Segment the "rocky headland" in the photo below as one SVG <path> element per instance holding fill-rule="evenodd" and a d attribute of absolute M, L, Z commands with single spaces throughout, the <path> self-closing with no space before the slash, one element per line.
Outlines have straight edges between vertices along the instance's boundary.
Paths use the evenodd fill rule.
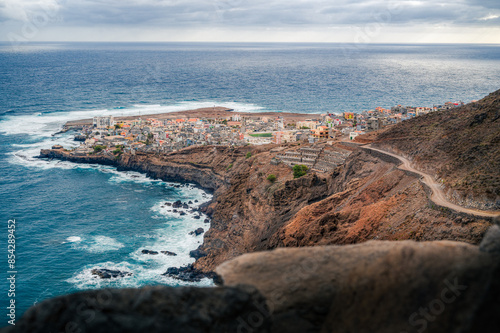
<path fill-rule="evenodd" d="M 497 332 L 500 290 L 500 228 L 492 226 L 493 218 L 460 213 L 438 205 L 429 199 L 430 190 L 415 173 L 399 169 L 400 161 L 386 154 L 339 142 L 337 146 L 352 152 L 342 165 L 327 172 L 312 171 L 295 180 L 289 166 L 274 162 L 277 154 L 298 149 L 298 143 L 279 146 L 250 146 L 235 148 L 216 146 L 193 147 L 162 155 L 147 153 L 123 154 L 117 157 L 100 153 L 77 157 L 62 148 L 42 150 L 40 156 L 82 163 L 96 163 L 116 166 L 120 170 L 134 170 L 162 180 L 194 183 L 214 193 L 213 200 L 201 208 L 210 218 L 210 229 L 203 233 L 204 243 L 191 253 L 197 259 L 193 265 L 165 272 L 183 278 L 210 276 L 224 286 L 210 289 L 154 287 L 135 290 L 109 291 L 110 306 L 99 307 L 91 302 L 99 297 L 99 291 L 86 292 L 46 301 L 28 311 L 18 327 L 10 328 L 11 332 L 33 331 L 44 323 L 55 322 L 50 328 L 57 331 L 73 320 L 82 332 L 163 331 L 168 327 L 174 332 L 476 332 Z M 365 139 L 375 146 L 398 153 L 410 159 L 419 168 L 444 180 L 449 195 L 455 202 L 482 209 L 497 209 L 498 148 L 498 115 L 500 103 L 498 92 L 473 105 L 463 107 L 479 114 L 467 115 L 467 109 L 451 110 L 449 116 L 439 112 L 408 121 Z M 491 126 L 478 142 L 464 137 L 483 130 L 486 122 Z M 99 320 L 83 321 L 85 310 Z M 467 179 L 454 187 L 451 179 Z M 442 129 L 442 122 L 453 128 L 452 132 Z M 276 175 L 275 181 L 267 180 L 270 174 Z"/>

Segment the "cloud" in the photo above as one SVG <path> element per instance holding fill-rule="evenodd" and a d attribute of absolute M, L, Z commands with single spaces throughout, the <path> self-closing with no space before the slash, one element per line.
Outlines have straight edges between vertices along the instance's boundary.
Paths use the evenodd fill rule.
<path fill-rule="evenodd" d="M 413 26 L 453 26 L 457 28 L 472 27 L 500 27 L 500 0 L 402 0 L 398 1 L 376 0 L 338 0 L 334 2 L 330 0 L 256 0 L 252 1 L 236 0 L 7 0 L 0 0 L 0 23 L 28 22 L 36 16 L 45 15 L 49 12 L 53 25 L 60 28 L 87 29 L 98 27 L 127 30 L 134 29 L 224 29 L 228 30 L 255 29 L 324 29 L 336 27 L 349 28 L 372 24 L 378 24 L 388 28 L 398 29 Z"/>
<path fill-rule="evenodd" d="M 266 1 L 220 0 L 188 0 L 184 1 L 138 0 L 74 0 L 70 1 L 54 0 L 4 0 L 0 12 L 0 20 L 26 20 L 31 13 L 50 7 L 57 9 L 67 25 L 93 25 L 97 24 L 118 25 L 144 25 L 169 27 L 181 25 L 259 26 L 302 25 L 346 25 L 370 23 L 385 20 L 386 24 L 419 22 L 428 23 L 445 23 L 458 24 L 462 22 L 484 24 L 482 18 L 500 14 L 500 1 L 493 0 L 489 1 L 470 0 L 466 1 L 402 1 L 362 0 L 349 1 L 343 0 L 334 2 L 322 0 L 270 0 Z"/>
<path fill-rule="evenodd" d="M 0 22 L 10 20 L 27 22 L 35 16 L 43 14 L 48 15 L 54 15 L 54 13 L 60 11 L 66 0 L 0 0 Z"/>

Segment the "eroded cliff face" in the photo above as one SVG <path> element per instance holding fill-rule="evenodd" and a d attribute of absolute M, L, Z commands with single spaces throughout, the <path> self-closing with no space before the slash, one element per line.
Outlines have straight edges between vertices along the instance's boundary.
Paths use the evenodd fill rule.
<path fill-rule="evenodd" d="M 280 247 L 295 247 L 317 245 L 358 243 L 373 239 L 390 240 L 456 240 L 475 244 L 479 243 L 491 222 L 484 219 L 462 216 L 435 206 L 428 200 L 426 189 L 413 174 L 399 170 L 396 162 L 361 149 L 356 149 L 343 165 L 328 173 L 311 172 L 299 179 L 293 179 L 291 168 L 282 164 L 275 165 L 269 162 L 277 153 L 272 151 L 273 146 L 232 148 L 208 147 L 191 148 L 162 156 L 150 154 L 124 155 L 118 158 L 112 156 L 94 155 L 76 157 L 63 150 L 43 150 L 41 157 L 58 158 L 77 162 L 111 164 L 122 170 L 135 170 L 159 179 L 192 182 L 215 192 L 213 200 L 204 210 L 212 218 L 210 230 L 205 233 L 204 240 L 199 252 L 207 255 L 196 260 L 195 268 L 204 271 L 211 271 L 220 264 L 241 254 Z M 267 180 L 269 174 L 276 174 L 277 179 L 274 183 Z M 253 156 L 246 158 L 248 151 Z"/>
<path fill-rule="evenodd" d="M 488 225 L 487 221 L 472 217 L 462 216 L 436 206 L 428 199 L 427 189 L 414 174 L 397 169 L 394 163 L 380 160 L 377 156 L 371 156 L 371 151 L 367 150 L 353 155 L 347 162 L 340 173 L 331 180 L 334 194 L 323 200 L 303 208 L 276 234 L 273 240 L 277 246 L 305 246 L 335 244 L 352 244 L 374 239 L 385 240 L 453 240 L 471 243 L 479 243 Z"/>
<path fill-rule="evenodd" d="M 208 190 L 213 191 L 224 186 L 225 178 L 225 169 L 235 158 L 243 156 L 246 151 L 234 150 L 228 148 L 214 147 L 195 147 L 177 152 L 164 155 L 146 153 L 124 154 L 119 157 L 103 154 L 95 154 L 83 156 L 75 156 L 62 149 L 58 149 L 42 150 L 40 156 L 44 158 L 54 158 L 79 163 L 100 164 L 117 166 L 118 170 L 124 171 L 129 170 L 144 173 L 151 177 L 170 181 L 189 182 L 194 183 Z"/>

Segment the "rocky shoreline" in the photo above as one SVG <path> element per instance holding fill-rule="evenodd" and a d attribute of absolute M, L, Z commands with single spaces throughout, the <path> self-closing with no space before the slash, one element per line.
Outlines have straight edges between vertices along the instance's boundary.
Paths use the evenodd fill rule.
<path fill-rule="evenodd" d="M 452 240 L 478 244 L 491 224 L 491 220 L 459 214 L 433 206 L 427 197 L 427 189 L 418 180 L 418 176 L 396 169 L 397 162 L 370 152 L 355 149 L 344 165 L 329 173 L 318 174 L 314 172 L 295 180 L 288 166 L 270 163 L 275 154 L 269 148 L 249 147 L 237 148 L 205 146 L 189 148 L 162 156 L 147 153 L 125 154 L 118 158 L 101 154 L 82 156 L 73 156 L 63 149 L 50 149 L 41 151 L 40 157 L 82 163 L 113 165 L 119 170 L 141 172 L 152 178 L 168 181 L 193 183 L 213 193 L 213 200 L 201 206 L 199 210 L 211 217 L 209 231 L 203 230 L 203 243 L 198 249 L 191 251 L 191 256 L 196 259 L 193 268 L 205 273 L 210 273 L 219 265 L 242 254 L 279 247 L 296 247 L 320 245 L 358 243 L 374 239 L 387 240 Z M 267 174 L 276 174 L 278 179 L 274 184 L 266 180 Z M 183 203 L 171 203 L 176 206 L 183 207 Z M 252 158 L 245 158 L 248 152 L 252 153 Z M 201 236 L 202 231 L 194 231 Z"/>

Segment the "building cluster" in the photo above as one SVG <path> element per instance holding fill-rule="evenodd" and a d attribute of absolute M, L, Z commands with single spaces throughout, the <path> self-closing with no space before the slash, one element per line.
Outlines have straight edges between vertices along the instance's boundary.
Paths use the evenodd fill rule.
<path fill-rule="evenodd" d="M 435 105 L 432 107 L 415 107 L 398 105 L 389 109 L 380 107 L 375 108 L 374 110 L 364 111 L 360 113 L 356 113 L 348 112 L 344 113 L 340 120 L 348 127 L 342 128 L 342 133 L 349 136 L 349 139 L 352 140 L 357 136 L 368 132 L 375 131 L 390 125 L 395 124 L 419 116 L 438 111 L 449 110 L 464 105 L 463 102 L 447 102 L 441 105 Z"/>
<path fill-rule="evenodd" d="M 463 103 L 448 103 L 431 107 L 410 107 L 398 105 L 388 109 L 378 107 L 374 110 L 364 111 L 360 113 L 346 112 L 342 114 L 330 114 L 312 115 L 313 118 L 304 120 L 285 119 L 277 113 L 275 117 L 269 116 L 258 116 L 233 114 L 229 117 L 161 119 L 152 118 L 127 120 L 117 120 L 112 116 L 94 117 L 92 125 L 84 126 L 74 139 L 82 142 L 81 146 L 74 150 L 72 154 L 83 154 L 102 152 L 115 155 L 125 151 L 148 151 L 160 153 L 166 153 L 195 145 L 215 145 L 234 146 L 290 143 L 298 141 L 312 143 L 332 141 L 341 137 L 352 139 L 359 135 L 424 114 L 440 110 L 445 110 L 463 105 Z M 308 152 L 301 150 L 294 154 L 290 153 L 282 157 L 284 162 L 291 164 L 299 161 L 303 164 L 321 169 L 321 165 L 337 164 L 336 153 Z M 322 154 L 326 156 L 318 162 L 318 157 Z"/>

